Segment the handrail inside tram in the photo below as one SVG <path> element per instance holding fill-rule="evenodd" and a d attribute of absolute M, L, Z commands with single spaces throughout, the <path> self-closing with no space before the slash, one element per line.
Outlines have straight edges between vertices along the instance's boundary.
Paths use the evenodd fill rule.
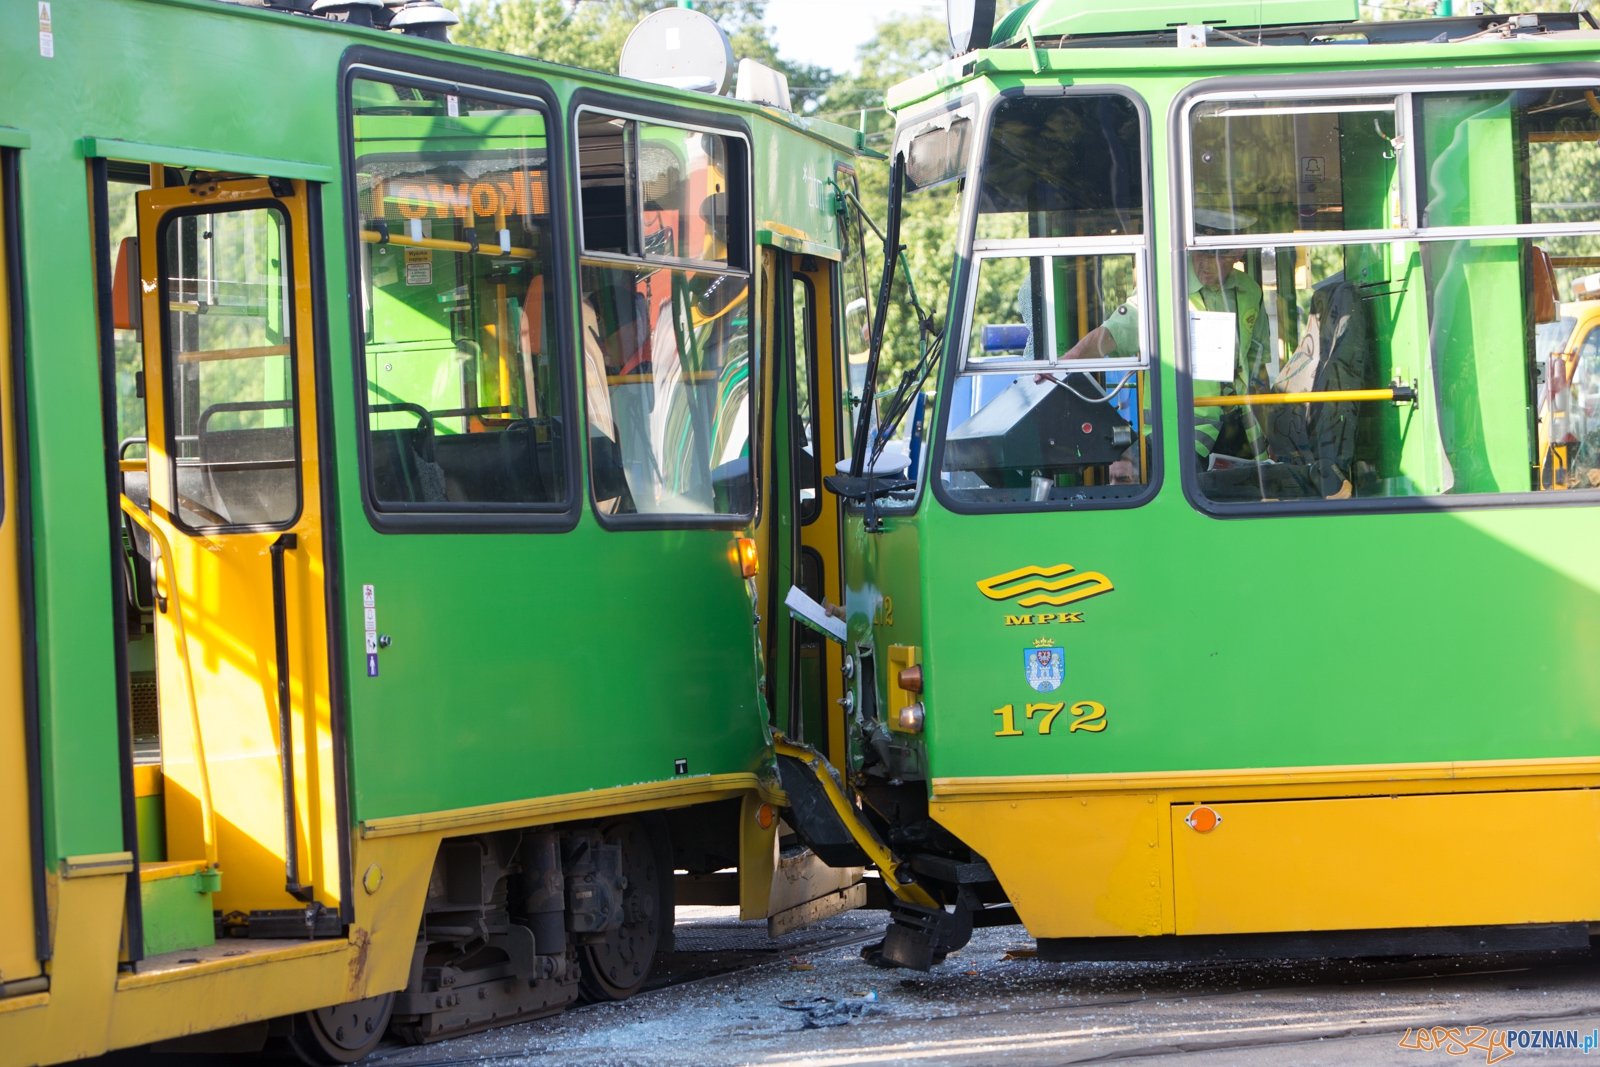
<path fill-rule="evenodd" d="M 1392 401 L 1396 403 L 1415 403 L 1418 394 L 1413 387 L 1396 386 L 1391 388 L 1355 390 L 1335 390 L 1320 392 L 1276 393 L 1206 396 L 1194 396 L 1193 406 L 1197 408 L 1218 407 L 1376 401 Z"/>
<path fill-rule="evenodd" d="M 414 238 L 398 234 L 364 229 L 360 231 L 360 241 L 370 244 L 391 244 L 399 246 L 468 253 L 493 257 L 504 256 L 528 259 L 536 258 L 536 251 L 530 248 L 516 247 L 504 247 L 498 244 L 485 245 L 480 243 L 433 238 Z"/>

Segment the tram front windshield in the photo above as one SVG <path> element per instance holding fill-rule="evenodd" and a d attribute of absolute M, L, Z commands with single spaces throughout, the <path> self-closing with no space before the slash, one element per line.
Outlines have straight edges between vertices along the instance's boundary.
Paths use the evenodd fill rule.
<path fill-rule="evenodd" d="M 1193 453 L 1200 493 L 1217 503 L 1262 503 L 1591 489 L 1600 486 L 1600 413 L 1583 387 L 1586 374 L 1566 345 L 1600 256 L 1600 113 L 1589 90 L 1545 87 L 1312 98 L 1201 100 L 1188 114 L 1187 206 Z"/>
<path fill-rule="evenodd" d="M 1141 119 L 1132 101 L 1120 95 L 1088 94 L 1070 97 L 1005 99 L 996 107 L 982 152 L 982 179 L 978 194 L 973 273 L 966 299 L 960 366 L 947 405 L 940 477 L 951 500 L 976 505 L 1062 505 L 1136 497 L 1148 485 L 1151 450 L 1147 373 L 1150 363 L 1147 242 L 1144 219 Z"/>

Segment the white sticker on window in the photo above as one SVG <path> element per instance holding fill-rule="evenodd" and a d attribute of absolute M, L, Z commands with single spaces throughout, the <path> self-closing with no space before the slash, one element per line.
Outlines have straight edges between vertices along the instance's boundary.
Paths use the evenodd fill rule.
<path fill-rule="evenodd" d="M 376 632 L 376 614 L 374 608 L 368 608 L 364 610 L 365 622 L 365 630 L 368 632 Z"/>
<path fill-rule="evenodd" d="M 1190 310 L 1190 351 L 1193 379 L 1231 383 L 1235 379 L 1236 313 Z"/>
<path fill-rule="evenodd" d="M 363 608 L 371 608 L 375 607 L 375 587 L 371 584 L 364 584 L 362 588 Z"/>
<path fill-rule="evenodd" d="M 406 285 L 411 286 L 431 286 L 433 282 L 433 267 L 431 250 L 407 248 L 405 252 L 405 263 Z"/>

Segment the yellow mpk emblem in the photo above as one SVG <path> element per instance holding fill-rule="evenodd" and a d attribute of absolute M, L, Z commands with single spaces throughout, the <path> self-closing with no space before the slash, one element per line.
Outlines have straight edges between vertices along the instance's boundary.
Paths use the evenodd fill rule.
<path fill-rule="evenodd" d="M 1072 565 L 1062 564 L 1051 567 L 1027 566 L 978 581 L 977 586 L 980 592 L 989 599 L 998 601 L 1021 597 L 1016 603 L 1021 607 L 1033 607 L 1041 605 L 1061 606 L 1112 591 L 1114 585 L 1104 574 L 1097 572 L 1077 572 Z"/>

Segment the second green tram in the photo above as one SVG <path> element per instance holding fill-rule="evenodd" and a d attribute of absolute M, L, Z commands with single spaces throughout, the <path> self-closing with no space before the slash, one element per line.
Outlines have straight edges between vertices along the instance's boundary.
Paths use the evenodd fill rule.
<path fill-rule="evenodd" d="M 847 505 L 847 628 L 836 635 L 853 676 L 846 753 L 836 754 L 869 820 L 945 907 L 897 907 L 883 956 L 923 967 L 966 939 L 971 924 L 1020 919 L 1048 959 L 1172 959 L 1585 947 L 1600 910 L 1600 677 L 1592 646 L 1600 618 L 1600 437 L 1587 388 L 1562 348 L 1561 313 L 1592 295 L 1600 256 L 1600 33 L 1587 13 L 1465 16 L 1363 24 L 1346 1 L 1110 10 L 1072 0 L 1033 0 L 996 26 L 951 27 L 963 54 L 894 88 L 889 232 L 950 233 L 949 296 L 921 333 L 869 351 L 864 391 L 877 407 L 856 421 L 870 453 L 832 482 Z M 892 302 L 910 299 L 895 267 Z"/>

